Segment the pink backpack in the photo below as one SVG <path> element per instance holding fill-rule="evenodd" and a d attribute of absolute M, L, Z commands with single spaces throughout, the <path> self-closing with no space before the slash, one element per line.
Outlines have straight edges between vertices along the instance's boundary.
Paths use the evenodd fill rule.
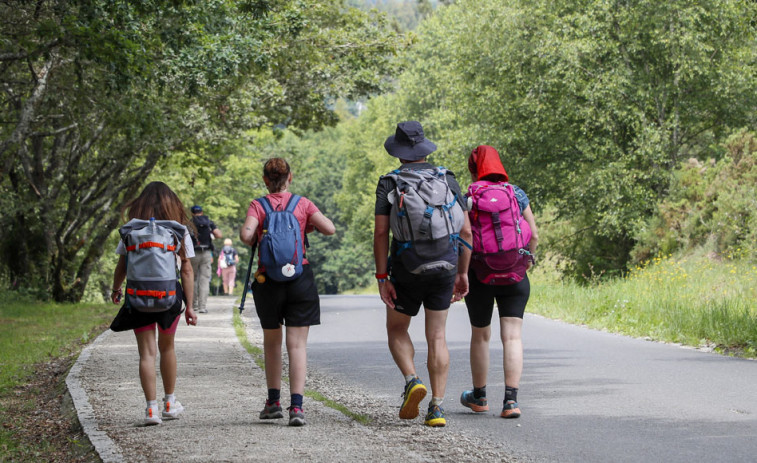
<path fill-rule="evenodd" d="M 473 236 L 473 252 L 470 265 L 478 280 L 485 284 L 494 285 L 506 285 L 518 283 L 524 278 L 531 255 L 527 248 L 532 234 L 529 224 L 523 217 L 512 185 L 505 182 L 493 182 L 482 180 L 470 185 L 467 195 L 472 202 L 469 213 Z"/>

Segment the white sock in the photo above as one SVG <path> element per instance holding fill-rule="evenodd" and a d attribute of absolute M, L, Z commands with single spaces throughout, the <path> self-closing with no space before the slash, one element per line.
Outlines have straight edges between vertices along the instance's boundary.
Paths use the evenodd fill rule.
<path fill-rule="evenodd" d="M 416 378 L 416 375 L 414 374 L 410 374 L 412 375 L 405 375 L 404 377 L 407 385 L 407 383 L 408 383 L 415 378 Z"/>
<path fill-rule="evenodd" d="M 148 400 L 147 403 L 147 407 L 157 409 L 158 407 L 158 405 L 157 400 Z"/>
<path fill-rule="evenodd" d="M 434 405 L 441 406 L 444 399 L 444 398 L 433 397 L 430 403 L 430 405 Z"/>
<path fill-rule="evenodd" d="M 164 402 L 169 402 L 173 404 L 176 401 L 175 396 L 174 394 L 167 394 L 164 398 Z"/>

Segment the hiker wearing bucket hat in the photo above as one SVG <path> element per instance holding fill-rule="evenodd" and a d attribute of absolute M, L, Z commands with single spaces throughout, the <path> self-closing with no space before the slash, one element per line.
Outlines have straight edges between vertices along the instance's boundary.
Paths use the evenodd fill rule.
<path fill-rule="evenodd" d="M 410 323 L 423 304 L 428 355 L 427 363 L 432 396 L 424 424 L 434 427 L 446 425 L 446 421 L 442 407 L 449 367 L 449 355 L 445 335 L 448 310 L 452 302 L 462 299 L 468 292 L 468 267 L 471 232 L 460 188 L 452 172 L 426 162 L 426 157 L 436 150 L 436 145 L 426 138 L 421 124 L 415 120 L 397 123 L 395 134 L 388 137 L 384 145 L 387 152 L 400 160 L 402 166 L 380 178 L 376 192 L 374 246 L 376 276 L 382 301 L 386 304 L 388 345 L 394 359 L 405 379 L 404 398 L 399 414 L 401 419 L 411 419 L 419 416 L 419 405 L 428 391 L 415 372 L 413 343 L 408 333 Z"/>
<path fill-rule="evenodd" d="M 489 364 L 489 345 L 494 302 L 497 304 L 503 350 L 505 393 L 501 418 L 517 418 L 522 414 L 516 399 L 523 365 L 523 350 L 521 336 L 524 311 L 530 295 L 530 282 L 525 271 L 530 264 L 538 242 L 537 228 L 527 195 L 517 186 L 508 184 L 509 177 L 495 148 L 484 144 L 473 150 L 468 160 L 468 166 L 473 182 L 469 187 L 470 217 L 475 238 L 471 268 L 469 274 L 470 290 L 465 299 L 471 325 L 470 357 L 473 388 L 462 392 L 460 403 L 477 413 L 489 411 L 486 389 Z M 508 210 L 500 205 L 497 209 L 497 226 L 492 226 L 491 204 L 507 204 Z M 495 263 L 496 270 L 490 270 L 488 266 L 491 261 Z M 512 251 L 505 243 L 517 243 Z M 499 256 L 507 259 L 496 260 Z"/>

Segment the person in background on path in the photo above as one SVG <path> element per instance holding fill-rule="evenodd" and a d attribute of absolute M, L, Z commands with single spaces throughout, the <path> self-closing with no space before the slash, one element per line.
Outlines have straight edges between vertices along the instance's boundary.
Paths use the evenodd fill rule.
<path fill-rule="evenodd" d="M 446 321 L 451 303 L 461 300 L 468 292 L 468 267 L 471 251 L 450 239 L 457 250 L 452 253 L 452 263 L 442 271 L 431 271 L 431 275 L 411 273 L 407 249 L 401 252 L 391 216 L 405 214 L 401 210 L 403 196 L 396 192 L 397 180 L 386 174 L 379 180 L 376 191 L 374 245 L 376 275 L 381 299 L 386 305 L 388 345 L 394 360 L 405 379 L 404 398 L 399 414 L 400 419 L 413 419 L 419 415 L 419 405 L 428 391 L 417 375 L 414 360 L 414 346 L 408 331 L 412 317 L 416 316 L 423 304 L 425 316 L 425 331 L 428 348 L 428 367 L 432 396 L 424 424 L 434 427 L 447 425 L 442 404 L 445 393 L 449 366 L 449 353 L 446 342 Z M 460 189 L 453 172 L 442 173 L 426 161 L 426 157 L 436 149 L 436 145 L 425 138 L 421 124 L 415 121 L 398 123 L 395 135 L 388 137 L 384 146 L 390 155 L 398 158 L 402 164 L 398 171 L 426 171 L 441 176 L 448 187 L 441 186 L 455 195 L 449 208 L 458 207 L 459 238 L 468 244 L 471 240 L 470 225 Z M 391 249 L 389 237 L 390 228 L 392 232 Z M 393 202 L 398 204 L 393 213 Z"/>
<path fill-rule="evenodd" d="M 139 372 L 141 384 L 147 404 L 144 421 L 147 426 L 162 423 L 157 403 L 156 356 L 160 352 L 160 368 L 164 391 L 162 419 L 176 419 L 185 409 L 175 397 L 175 388 L 177 377 L 177 361 L 174 344 L 174 339 L 181 313 L 182 301 L 186 304 L 185 318 L 187 325 L 197 325 L 197 319 L 192 307 L 193 297 L 193 268 L 188 260 L 194 255 L 190 234 L 186 233 L 177 256 L 177 264 L 180 268 L 181 284 L 177 284 L 177 293 L 183 293 L 183 297 L 177 297 L 177 304 L 167 311 L 153 313 L 122 309 L 119 313 L 120 323 L 134 328 L 139 354 Z M 125 206 L 127 218 L 148 220 L 153 217 L 157 220 L 173 220 L 186 226 L 189 222 L 182 202 L 166 184 L 161 182 L 153 182 L 148 184 L 139 196 Z M 116 250 L 119 258 L 114 274 L 111 298 L 114 304 L 118 304 L 123 294 L 121 287 L 126 277 L 127 250 L 122 239 Z M 158 333 L 156 346 L 156 328 Z"/>
<path fill-rule="evenodd" d="M 216 226 L 203 212 L 202 206 L 194 205 L 191 210 L 193 216 L 192 221 L 196 230 L 192 235 L 195 256 L 191 259 L 191 263 L 195 276 L 195 284 L 194 289 L 195 293 L 194 308 L 199 313 L 207 313 L 207 300 L 210 288 L 210 285 L 214 247 L 213 244 L 213 239 L 222 238 L 222 232 Z"/>
<path fill-rule="evenodd" d="M 258 247 L 259 255 L 258 268 L 252 285 L 253 295 L 257 313 L 264 333 L 264 348 L 265 368 L 268 396 L 263 409 L 259 414 L 260 419 L 275 419 L 284 417 L 280 402 L 282 367 L 282 325 L 286 325 L 286 346 L 289 359 L 289 376 L 291 399 L 289 410 L 289 426 L 301 426 L 305 424 L 303 408 L 307 357 L 306 346 L 310 326 L 320 324 L 320 302 L 313 273 L 306 259 L 303 260 L 302 273 L 289 281 L 276 281 L 268 274 L 268 270 L 261 264 L 262 244 Z M 289 164 L 283 158 L 271 158 L 264 164 L 263 179 L 269 192 L 265 197 L 251 202 L 245 222 L 240 231 L 240 239 L 250 246 L 264 238 L 263 228 L 267 214 L 266 209 L 262 202 L 268 201 L 272 211 L 285 210 L 293 196 L 289 189 L 293 179 Z M 314 229 L 325 235 L 334 235 L 335 225 L 307 198 L 301 197 L 293 212 L 300 227 L 301 244 L 305 242 L 306 233 Z"/>
<path fill-rule="evenodd" d="M 233 293 L 237 271 L 237 265 L 239 261 L 239 256 L 237 251 L 232 245 L 232 241 L 229 237 L 224 240 L 224 246 L 219 254 L 218 261 L 219 275 L 222 279 L 223 285 L 223 292 L 227 295 L 232 295 Z"/>
<path fill-rule="evenodd" d="M 523 367 L 523 350 L 521 334 L 525 308 L 530 294 L 530 284 L 527 274 L 518 283 L 506 285 L 488 285 L 480 282 L 473 271 L 469 272 L 470 290 L 465 300 L 472 328 L 470 348 L 470 359 L 473 384 L 473 389 L 464 391 L 461 396 L 461 403 L 476 412 L 489 411 L 486 388 L 489 365 L 489 343 L 491 335 L 491 322 L 495 300 L 499 311 L 500 333 L 503 349 L 503 362 L 505 381 L 505 395 L 501 417 L 506 418 L 518 418 L 521 413 L 517 400 L 518 389 Z M 498 152 L 493 147 L 482 145 L 473 150 L 468 165 L 473 181 L 509 182 L 509 178 L 501 162 Z M 531 238 L 527 248 L 533 257 L 538 243 L 538 235 L 534 217 L 528 198 L 523 190 L 513 185 L 515 196 L 521 211 L 531 230 Z M 474 220 L 473 233 L 479 233 Z"/>

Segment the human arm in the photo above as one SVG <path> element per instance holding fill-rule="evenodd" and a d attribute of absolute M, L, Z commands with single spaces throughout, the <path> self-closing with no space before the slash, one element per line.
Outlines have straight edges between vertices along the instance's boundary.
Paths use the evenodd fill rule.
<path fill-rule="evenodd" d="M 111 295 L 111 299 L 114 304 L 118 304 L 120 301 L 123 294 L 121 287 L 126 277 L 126 260 L 125 256 L 121 255 L 116 266 L 114 273 L 112 289 Z"/>
<path fill-rule="evenodd" d="M 211 233 L 211 239 L 219 239 L 223 237 L 223 234 L 220 229 L 216 227 L 216 228 L 213 229 Z"/>
<path fill-rule="evenodd" d="M 182 287 L 184 293 L 186 305 L 185 318 L 187 325 L 197 325 L 197 317 L 193 310 L 194 288 L 194 275 L 192 266 L 188 257 L 181 256 L 181 269 L 180 271 Z"/>
<path fill-rule="evenodd" d="M 332 221 L 326 217 L 322 212 L 316 212 L 309 217 L 308 221 L 308 225 L 311 226 L 311 225 L 317 230 L 324 235 L 333 235 L 335 232 L 335 227 Z"/>
<path fill-rule="evenodd" d="M 534 215 L 529 204 L 523 212 L 523 216 L 526 220 L 530 227 L 532 235 L 529 244 L 529 251 L 534 255 L 535 255 L 538 244 L 539 237 Z"/>
<path fill-rule="evenodd" d="M 458 301 L 468 294 L 469 289 L 468 272 L 469 264 L 471 256 L 471 249 L 464 244 L 460 248 L 460 253 L 458 257 L 458 262 L 452 301 L 453 303 Z M 469 216 L 465 212 L 463 226 L 460 232 L 460 239 L 464 241 L 467 245 L 471 245 L 472 241 L 472 234 Z"/>
<path fill-rule="evenodd" d="M 378 276 L 388 275 L 389 234 L 389 215 L 375 215 L 374 240 L 374 256 L 376 272 Z M 395 288 L 387 276 L 384 276 L 383 282 L 379 281 L 379 291 L 382 300 L 390 309 L 395 307 L 394 301 L 397 297 Z"/>
<path fill-rule="evenodd" d="M 240 235 L 239 236 L 241 241 L 250 246 L 254 244 L 257 238 L 257 234 L 256 233 L 259 223 L 258 219 L 254 216 L 250 216 L 248 215 L 240 231 Z"/>

